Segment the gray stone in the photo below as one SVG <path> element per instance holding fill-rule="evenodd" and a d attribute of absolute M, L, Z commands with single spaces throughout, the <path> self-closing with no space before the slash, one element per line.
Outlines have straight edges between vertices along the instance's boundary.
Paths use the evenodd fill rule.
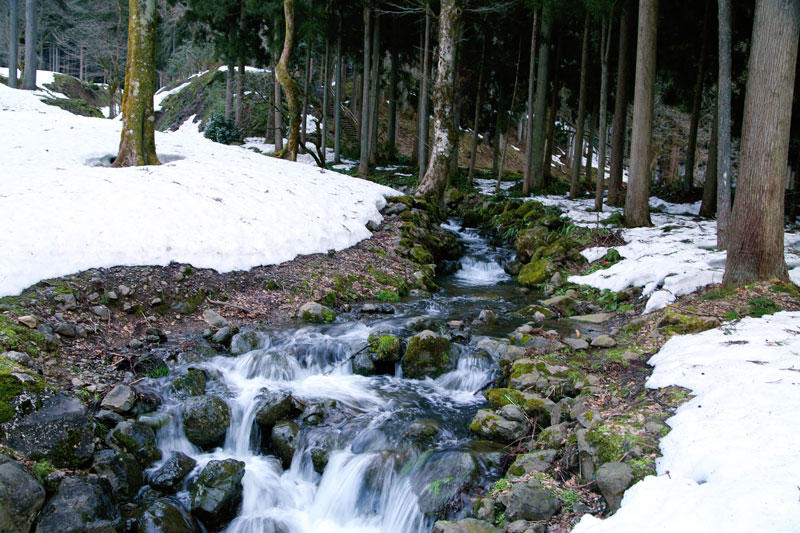
<path fill-rule="evenodd" d="M 117 291 L 121 296 L 125 297 L 129 296 L 132 292 L 131 288 L 123 284 L 122 284 L 117 287 Z"/>
<path fill-rule="evenodd" d="M 581 338 L 570 338 L 572 337 L 563 339 L 564 343 L 574 350 L 584 350 L 589 348 L 589 343 L 585 340 Z"/>
<path fill-rule="evenodd" d="M 210 526 L 219 526 L 235 516 L 242 498 L 242 478 L 245 472 L 245 463 L 232 459 L 209 461 L 198 476 L 191 490 L 191 512 Z"/>
<path fill-rule="evenodd" d="M 514 484 L 509 492 L 505 497 L 506 519 L 511 522 L 518 520 L 547 521 L 560 510 L 560 504 L 558 500 L 550 491 L 542 487 L 540 483 L 534 480 L 530 480 L 526 483 L 520 483 Z"/>
<path fill-rule="evenodd" d="M 116 301 L 118 298 L 118 296 L 116 292 L 112 290 L 107 292 L 106 295 L 107 298 L 112 301 Z"/>
<path fill-rule="evenodd" d="M 229 345 L 237 329 L 226 325 L 225 327 L 222 327 L 212 335 L 211 340 L 214 343 L 224 345 Z"/>
<path fill-rule="evenodd" d="M 223 328 L 228 326 L 228 321 L 222 316 L 218 313 L 212 309 L 207 309 L 203 311 L 203 320 L 212 327 L 217 328 Z"/>
<path fill-rule="evenodd" d="M 557 309 L 562 315 L 567 314 L 570 310 L 574 309 L 575 304 L 575 300 L 571 297 L 564 295 L 560 295 L 558 296 L 554 296 L 540 302 L 543 305 Z"/>
<path fill-rule="evenodd" d="M 7 358 L 12 361 L 16 362 L 29 368 L 33 368 L 37 365 L 32 358 L 25 353 L 21 352 L 13 351 L 9 351 L 2 354 Z"/>
<path fill-rule="evenodd" d="M 56 493 L 45 505 L 40 515 L 36 529 L 36 533 L 50 533 L 58 531 L 60 533 L 111 533 L 121 530 L 122 520 L 113 499 L 111 486 L 105 478 L 88 478 L 66 477 L 59 485 Z"/>
<path fill-rule="evenodd" d="M 562 423 L 550 426 L 544 429 L 539 436 L 539 441 L 547 448 L 558 448 L 562 447 L 568 436 L 569 430 L 569 424 L 563 421 Z"/>
<path fill-rule="evenodd" d="M 489 496 L 478 499 L 473 506 L 473 514 L 476 519 L 494 523 L 495 519 L 495 506 L 496 504 L 494 498 Z"/>
<path fill-rule="evenodd" d="M 0 531 L 11 533 L 29 533 L 32 525 L 38 513 L 45 501 L 45 490 L 36 480 L 23 469 L 21 464 L 14 461 L 8 461 L 0 465 Z"/>
<path fill-rule="evenodd" d="M 168 493 L 174 493 L 179 489 L 184 478 L 193 470 L 196 465 L 196 461 L 192 458 L 180 452 L 172 452 L 169 458 L 165 461 L 163 465 L 153 472 L 148 477 L 148 481 L 151 486 L 156 489 Z"/>
<path fill-rule="evenodd" d="M 504 418 L 514 421 L 527 424 L 528 420 L 525 412 L 519 407 L 513 404 L 509 403 L 501 407 L 497 412 Z"/>
<path fill-rule="evenodd" d="M 502 530 L 494 526 L 489 522 L 472 518 L 467 518 L 456 522 L 439 520 L 435 523 L 433 527 L 432 533 L 501 533 Z"/>
<path fill-rule="evenodd" d="M 127 413 L 131 411 L 136 401 L 136 393 L 130 386 L 120 383 L 112 388 L 105 396 L 101 404 L 101 408 L 109 409 L 122 414 Z"/>
<path fill-rule="evenodd" d="M 183 509 L 173 498 L 160 498 L 149 503 L 141 512 L 137 518 L 137 526 L 136 533 L 151 533 L 155 532 L 176 533 L 194 533 L 201 531 L 195 524 L 190 514 Z"/>
<path fill-rule="evenodd" d="M 71 293 L 63 293 L 55 296 L 54 299 L 62 310 L 69 310 L 74 309 L 77 305 L 77 301 L 75 295 Z"/>
<path fill-rule="evenodd" d="M 173 389 L 178 392 L 183 393 L 189 396 L 200 396 L 205 393 L 207 381 L 207 373 L 204 369 L 189 367 L 187 373 L 176 378 L 173 382 Z"/>
<path fill-rule="evenodd" d="M 450 355 L 451 347 L 449 340 L 429 330 L 425 330 L 409 338 L 405 354 L 401 362 L 404 378 L 419 379 L 426 377 L 436 377 L 444 373 L 453 367 L 454 362 Z"/>
<path fill-rule="evenodd" d="M 603 463 L 597 470 L 596 475 L 597 484 L 603 496 L 609 505 L 611 512 L 615 512 L 619 509 L 623 493 L 631 484 L 633 480 L 633 471 L 631 467 L 625 463 L 615 462 Z"/>
<path fill-rule="evenodd" d="M 435 328 L 435 321 L 431 317 L 423 316 L 409 318 L 404 325 L 407 329 L 415 331 L 429 330 Z"/>
<path fill-rule="evenodd" d="M 370 356 L 370 354 L 362 352 L 355 356 L 352 361 L 352 370 L 354 374 L 365 376 L 371 376 L 376 374 L 376 367 L 374 362 Z"/>
<path fill-rule="evenodd" d="M 502 442 L 510 443 L 524 437 L 528 434 L 528 428 L 527 423 L 507 419 L 489 410 L 484 409 L 477 412 L 469 428 L 471 432 L 487 439 Z"/>
<path fill-rule="evenodd" d="M 539 450 L 517 456 L 515 460 L 509 468 L 507 474 L 509 478 L 516 478 L 524 476 L 532 472 L 543 472 L 547 470 L 555 459 L 558 451 L 551 449 Z"/>
<path fill-rule="evenodd" d="M 309 322 L 318 323 L 331 322 L 335 317 L 335 313 L 330 309 L 316 302 L 307 302 L 302 305 L 298 311 L 298 317 Z"/>
<path fill-rule="evenodd" d="M 587 429 L 579 429 L 576 431 L 580 479 L 588 482 L 593 478 L 595 469 L 594 467 L 597 453 L 596 449 L 591 445 L 586 437 L 587 433 Z"/>
<path fill-rule="evenodd" d="M 494 324 L 497 320 L 497 316 L 495 312 L 489 309 L 484 309 L 479 313 L 478 320 L 479 321 L 485 324 Z"/>
<path fill-rule="evenodd" d="M 132 456 L 112 449 L 104 449 L 95 453 L 92 471 L 108 480 L 117 499 L 125 501 L 133 499 L 143 484 L 142 469 Z"/>
<path fill-rule="evenodd" d="M 448 451 L 429 454 L 424 454 L 418 458 L 411 468 L 410 481 L 412 489 L 418 496 L 418 503 L 420 511 L 426 514 L 431 514 L 440 511 L 462 486 L 468 483 L 477 476 L 479 469 L 474 457 L 469 452 L 459 451 Z"/>
<path fill-rule="evenodd" d="M 37 327 L 38 323 L 37 319 L 31 315 L 27 315 L 18 317 L 18 321 L 31 329 L 35 329 Z"/>
<path fill-rule="evenodd" d="M 270 391 L 264 391 L 259 396 L 259 404 L 256 409 L 255 418 L 256 422 L 264 428 L 270 428 L 275 425 L 278 421 L 291 418 L 300 413 L 294 406 L 292 396 L 288 392 Z"/>
<path fill-rule="evenodd" d="M 76 329 L 74 325 L 64 322 L 62 322 L 57 324 L 54 331 L 63 337 L 74 338 L 77 334 Z"/>
<path fill-rule="evenodd" d="M 270 346 L 270 339 L 268 335 L 260 332 L 252 330 L 238 333 L 234 335 L 231 341 L 230 350 L 231 354 L 236 355 L 244 354 L 253 350 L 266 348 Z"/>
<path fill-rule="evenodd" d="M 156 444 L 156 440 L 154 430 L 146 425 L 136 422 L 122 421 L 110 431 L 106 439 L 107 444 L 112 448 L 122 452 L 130 454 L 138 461 L 141 466 L 146 467 L 155 461 L 161 458 L 161 453 Z"/>
<path fill-rule="evenodd" d="M 607 335 L 600 335 L 592 339 L 591 346 L 595 347 L 604 348 L 610 348 L 616 346 L 616 341 L 611 337 Z"/>
<path fill-rule="evenodd" d="M 291 465 L 292 459 L 297 448 L 297 442 L 299 431 L 298 427 L 294 422 L 285 420 L 276 424 L 273 428 L 271 434 L 271 444 L 277 455 L 281 460 L 283 467 L 287 468 Z"/>
<path fill-rule="evenodd" d="M 547 524 L 524 520 L 517 520 L 506 524 L 505 533 L 547 533 L 548 529 Z"/>
<path fill-rule="evenodd" d="M 40 408 L 20 418 L 6 423 L 4 427 L 6 434 L 5 445 L 34 461 L 47 460 L 57 467 L 74 467 L 83 465 L 90 460 L 94 451 L 93 438 L 93 425 L 89 418 L 86 407 L 77 399 L 62 392 L 36 399 L 42 403 Z"/>
<path fill-rule="evenodd" d="M 91 312 L 103 320 L 108 321 L 111 317 L 110 310 L 106 306 L 100 305 L 90 307 Z"/>
<path fill-rule="evenodd" d="M 222 399 L 216 396 L 199 396 L 187 399 L 184 405 L 183 420 L 183 427 L 185 435 L 190 442 L 204 449 L 209 449 L 223 443 L 230 421 L 230 408 Z"/>
<path fill-rule="evenodd" d="M 593 313 L 595 314 L 578 315 L 570 317 L 570 319 L 575 321 L 595 324 L 599 324 L 605 322 L 609 320 L 614 316 L 613 313 Z"/>

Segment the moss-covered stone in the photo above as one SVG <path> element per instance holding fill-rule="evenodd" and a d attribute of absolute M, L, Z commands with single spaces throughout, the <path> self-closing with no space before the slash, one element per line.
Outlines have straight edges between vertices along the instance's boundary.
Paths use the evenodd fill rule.
<path fill-rule="evenodd" d="M 44 104 L 55 106 L 80 116 L 99 118 L 104 118 L 102 112 L 96 107 L 81 99 L 47 98 L 41 100 Z"/>
<path fill-rule="evenodd" d="M 676 312 L 671 310 L 666 310 L 657 326 L 664 328 L 664 332 L 668 335 L 696 333 L 704 331 L 718 327 L 721 323 L 719 319 L 715 317 L 685 314 Z"/>
<path fill-rule="evenodd" d="M 396 362 L 400 360 L 403 355 L 401 339 L 394 335 L 373 333 L 368 337 L 369 347 L 368 351 L 374 354 L 373 360 L 383 362 Z"/>
<path fill-rule="evenodd" d="M 410 249 L 411 258 L 418 263 L 423 264 L 432 264 L 434 261 L 433 255 L 426 249 L 420 245 L 417 245 Z"/>
<path fill-rule="evenodd" d="M 35 394 L 43 391 L 48 386 L 41 378 L 30 370 L 9 359 L 4 355 L 0 355 L 0 423 L 6 422 L 14 417 L 16 413 L 16 400 L 25 393 Z"/>
<path fill-rule="evenodd" d="M 408 344 L 402 363 L 403 375 L 408 378 L 415 379 L 426 377 L 437 377 L 451 368 L 453 362 L 450 356 L 451 345 L 449 340 L 429 330 L 425 330 L 409 339 Z"/>
<path fill-rule="evenodd" d="M 548 259 L 540 259 L 531 262 L 523 266 L 518 276 L 519 283 L 526 286 L 534 286 L 543 283 L 549 279 L 553 271 L 553 265 Z"/>
<path fill-rule="evenodd" d="M 0 314 L 0 352 L 11 351 L 17 351 L 24 352 L 35 358 L 45 346 L 45 337 L 36 330 L 29 328 L 7 316 Z"/>

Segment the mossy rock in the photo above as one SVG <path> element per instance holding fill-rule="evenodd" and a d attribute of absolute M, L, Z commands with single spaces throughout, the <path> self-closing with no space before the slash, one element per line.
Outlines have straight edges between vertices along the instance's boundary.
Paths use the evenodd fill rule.
<path fill-rule="evenodd" d="M 534 252 L 544 244 L 546 240 L 548 232 L 547 228 L 543 226 L 534 226 L 533 228 L 525 229 L 518 232 L 514 244 L 518 257 L 523 261 L 528 261 L 533 256 Z"/>
<path fill-rule="evenodd" d="M 425 330 L 409 339 L 405 354 L 402 360 L 402 367 L 404 378 L 419 379 L 426 377 L 436 377 L 451 369 L 453 365 L 450 353 L 451 347 L 449 340 L 429 330 Z"/>
<path fill-rule="evenodd" d="M 37 375 L 30 370 L 9 359 L 4 355 L 0 355 L 0 424 L 11 420 L 17 413 L 17 408 L 22 408 L 18 401 L 21 396 L 33 397 L 47 388 L 47 384 Z"/>
<path fill-rule="evenodd" d="M 377 362 L 397 362 L 403 357 L 403 348 L 401 339 L 394 335 L 386 334 L 372 333 L 368 339 L 369 345 L 368 349 L 370 353 L 374 354 L 373 359 Z"/>
<path fill-rule="evenodd" d="M 434 259 L 432 254 L 425 248 L 420 245 L 417 245 L 412 248 L 410 252 L 412 259 L 418 263 L 423 264 L 430 264 L 434 263 Z"/>
<path fill-rule="evenodd" d="M 546 259 L 538 259 L 540 260 L 533 261 L 523 266 L 518 276 L 518 282 L 525 286 L 531 287 L 545 282 L 551 277 L 554 269 L 552 263 Z"/>
<path fill-rule="evenodd" d="M 97 118 L 104 118 L 102 112 L 96 107 L 81 99 L 47 98 L 40 100 L 45 104 L 58 107 L 76 115 Z"/>
<path fill-rule="evenodd" d="M 553 318 L 554 314 L 551 310 L 546 307 L 542 305 L 532 304 L 516 311 L 516 313 L 524 317 L 528 318 L 532 317 L 536 315 L 536 313 L 540 313 L 546 317 L 544 318 Z"/>
<path fill-rule="evenodd" d="M 36 358 L 39 354 L 41 349 L 45 347 L 46 343 L 44 335 L 37 331 L 17 322 L 8 316 L 0 314 L 0 353 L 8 351 L 18 351 L 27 353 L 30 356 Z"/>
<path fill-rule="evenodd" d="M 61 93 L 71 99 L 79 99 L 84 101 L 94 107 L 108 106 L 108 91 L 95 84 L 86 83 L 75 77 L 55 72 L 52 83 L 44 84 L 44 86 L 54 92 Z M 120 89 L 118 96 L 122 97 L 122 92 Z"/>
<path fill-rule="evenodd" d="M 658 324 L 659 327 L 663 327 L 665 332 L 668 336 L 678 334 L 684 334 L 697 333 L 718 327 L 721 323 L 719 319 L 715 317 L 684 314 L 670 310 L 666 310 L 663 315 Z"/>
<path fill-rule="evenodd" d="M 555 405 L 553 401 L 539 396 L 535 394 L 527 393 L 508 388 L 500 388 L 496 389 L 490 389 L 484 392 L 484 396 L 494 409 L 499 409 L 506 405 L 514 405 L 523 410 L 528 417 L 536 420 L 539 425 L 550 425 L 551 413 Z"/>

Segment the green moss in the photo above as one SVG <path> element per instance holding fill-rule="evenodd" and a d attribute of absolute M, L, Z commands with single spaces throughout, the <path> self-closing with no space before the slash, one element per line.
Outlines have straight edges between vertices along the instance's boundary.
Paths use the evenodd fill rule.
<path fill-rule="evenodd" d="M 648 475 L 656 475 L 655 462 L 653 458 L 645 456 L 643 457 L 630 459 L 627 463 L 633 470 L 634 482 L 638 482 Z"/>
<path fill-rule="evenodd" d="M 727 298 L 735 294 L 735 290 L 731 288 L 723 288 L 711 291 L 700 298 L 702 300 L 715 300 L 720 299 Z"/>
<path fill-rule="evenodd" d="M 434 261 L 433 255 L 426 249 L 420 245 L 415 245 L 410 252 L 412 259 L 418 263 L 423 264 L 432 264 Z"/>
<path fill-rule="evenodd" d="M 399 360 L 402 356 L 402 345 L 401 341 L 398 337 L 391 335 L 387 335 L 371 334 L 368 339 L 369 345 L 369 351 L 376 354 L 378 360 L 394 361 Z"/>
<path fill-rule="evenodd" d="M 96 107 L 81 99 L 49 98 L 43 98 L 41 101 L 46 104 L 58 107 L 77 115 L 96 118 L 104 118 L 102 112 Z"/>
<path fill-rule="evenodd" d="M 35 462 L 32 469 L 34 475 L 41 485 L 45 485 L 45 479 L 48 475 L 57 469 L 49 462 L 45 460 Z"/>
<path fill-rule="evenodd" d="M 12 403 L 18 396 L 25 392 L 39 393 L 43 391 L 47 386 L 43 380 L 27 369 L 18 365 L 14 362 L 4 356 L 0 355 L 0 424 L 12 419 L 15 414 L 15 410 Z M 35 378 L 35 381 L 30 381 L 22 382 L 12 373 L 24 374 Z"/>
<path fill-rule="evenodd" d="M 531 262 L 523 266 L 518 276 L 519 283 L 528 287 L 544 283 L 551 276 L 552 264 L 548 259 L 540 259 Z"/>
<path fill-rule="evenodd" d="M 334 321 L 336 317 L 335 313 L 332 310 L 325 308 L 322 311 L 322 319 L 324 323 L 328 323 Z"/>
<path fill-rule="evenodd" d="M 747 315 L 755 317 L 760 317 L 778 312 L 784 309 L 770 299 L 762 297 L 757 297 L 750 300 Z"/>
<path fill-rule="evenodd" d="M 401 299 L 397 292 L 390 290 L 381 290 L 376 293 L 375 296 L 379 301 L 392 302 L 397 302 Z"/>
<path fill-rule="evenodd" d="M 37 357 L 40 351 L 45 344 L 43 335 L 36 330 L 32 330 L 26 326 L 19 323 L 9 317 L 0 314 L 0 352 L 7 351 L 20 351 L 25 352 L 33 357 Z"/>
<path fill-rule="evenodd" d="M 53 455 L 53 463 L 61 467 L 72 468 L 78 468 L 85 462 L 75 457 L 74 451 L 81 443 L 83 439 L 83 433 L 79 428 L 70 433 L 66 439 L 60 443 L 60 446 Z"/>
<path fill-rule="evenodd" d="M 696 333 L 715 328 L 719 325 L 719 320 L 713 317 L 685 314 L 680 313 L 670 310 L 666 310 L 658 325 L 664 328 L 665 333 L 668 335 Z"/>
<path fill-rule="evenodd" d="M 624 455 L 624 447 L 625 439 L 624 435 L 616 433 L 607 426 L 601 425 L 587 431 L 586 436 L 587 442 L 593 446 L 597 451 L 597 457 L 600 464 L 608 462 L 615 462 L 620 460 Z"/>

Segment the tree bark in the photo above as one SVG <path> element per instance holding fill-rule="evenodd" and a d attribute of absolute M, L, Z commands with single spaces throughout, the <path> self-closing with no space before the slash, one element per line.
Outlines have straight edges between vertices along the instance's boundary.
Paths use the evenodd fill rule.
<path fill-rule="evenodd" d="M 717 249 L 727 249 L 727 244 L 731 213 L 731 113 L 732 73 L 731 38 L 732 27 L 731 22 L 731 5 L 730 0 L 718 0 L 719 39 L 718 68 L 718 118 L 717 163 L 718 178 L 717 195 Z"/>
<path fill-rule="evenodd" d="M 541 43 L 539 50 L 539 56 L 533 121 L 532 146 L 532 157 L 531 186 L 532 190 L 541 190 L 545 187 L 544 162 L 545 130 L 546 98 L 547 94 L 549 53 L 552 22 L 550 3 L 545 3 L 542 14 Z M 531 192 L 523 190 L 523 195 L 527 195 Z"/>
<path fill-rule="evenodd" d="M 650 226 L 649 199 L 651 143 L 652 134 L 656 56 L 658 0 L 640 0 L 637 44 L 636 77 L 634 96 L 633 128 L 631 150 L 631 163 L 624 211 L 626 226 L 631 227 Z"/>
<path fill-rule="evenodd" d="M 595 106 L 588 117 L 587 146 L 585 170 L 585 178 L 587 183 L 591 184 L 594 178 L 592 174 L 594 145 L 594 135 L 597 118 L 597 107 Z"/>
<path fill-rule="evenodd" d="M 552 84 L 553 89 L 550 96 L 550 103 L 547 114 L 546 141 L 544 155 L 545 156 L 544 165 L 545 179 L 549 180 L 552 173 L 552 166 L 553 154 L 555 150 L 554 144 L 555 132 L 555 124 L 557 117 L 558 95 L 558 89 L 560 82 L 559 77 L 560 73 L 561 55 L 563 47 L 565 32 L 559 32 L 556 46 L 552 79 Z"/>
<path fill-rule="evenodd" d="M 719 122 L 718 115 L 718 98 L 715 104 L 712 125 L 711 136 L 705 175 L 702 200 L 699 212 L 699 216 L 708 218 L 712 218 L 716 212 L 717 200 L 717 184 L 718 180 L 717 171 L 718 165 L 717 161 L 718 145 L 718 126 Z"/>
<path fill-rule="evenodd" d="M 758 280 L 777 278 L 784 280 L 788 279 L 786 262 L 784 256 L 784 196 L 786 169 L 790 136 L 791 114 L 800 28 L 800 0 L 770 0 L 757 2 L 753 26 L 744 112 L 739 176 L 731 220 L 727 261 L 724 279 L 725 286 L 738 286 Z"/>
<path fill-rule="evenodd" d="M 610 205 L 619 207 L 623 203 L 624 197 L 622 193 L 622 183 L 624 152 L 627 124 L 628 96 L 628 80 L 627 82 L 629 40 L 628 36 L 630 24 L 630 9 L 624 7 L 620 17 L 618 61 L 617 66 L 617 75 L 614 116 L 612 126 L 612 131 L 608 203 Z"/>
<path fill-rule="evenodd" d="M 368 4 L 365 4 L 363 11 L 364 28 L 363 51 L 363 73 L 361 107 L 360 142 L 360 156 L 358 170 L 358 175 L 363 178 L 367 176 L 369 164 L 370 111 L 370 94 L 369 90 L 370 82 L 370 56 L 372 24 L 372 12 Z"/>
<path fill-rule="evenodd" d="M 341 116 L 342 94 L 342 71 L 343 67 L 341 43 L 341 17 L 339 23 L 340 30 L 337 35 L 336 54 L 336 73 L 335 84 L 334 107 L 334 163 L 341 163 L 340 151 L 341 131 Z"/>
<path fill-rule="evenodd" d="M 308 99 L 311 80 L 312 62 L 310 45 L 308 45 L 306 49 L 304 83 L 302 101 L 302 112 L 300 134 L 300 143 L 305 147 L 308 110 Z"/>
<path fill-rule="evenodd" d="M 376 162 L 376 156 L 378 141 L 378 129 L 380 102 L 379 94 L 380 46 L 380 18 L 379 14 L 376 10 L 373 14 L 374 18 L 373 22 L 372 43 L 371 59 L 372 63 L 370 70 L 370 108 L 369 141 L 369 163 L 374 165 Z"/>
<path fill-rule="evenodd" d="M 237 71 L 235 107 L 235 123 L 238 128 L 242 128 L 243 124 L 244 89 L 245 79 L 245 70 L 244 59 L 240 55 Z"/>
<path fill-rule="evenodd" d="M 426 162 L 428 139 L 428 113 L 427 109 L 428 95 L 428 80 L 430 49 L 430 28 L 431 24 L 430 7 L 426 2 L 425 9 L 425 24 L 422 68 L 418 109 L 419 118 L 418 145 L 418 175 L 421 182 L 426 172 Z"/>
<path fill-rule="evenodd" d="M 235 69 L 234 65 L 231 61 L 228 65 L 226 73 L 226 83 L 225 106 L 224 112 L 226 121 L 230 121 L 233 113 L 233 97 L 234 75 Z"/>
<path fill-rule="evenodd" d="M 326 32 L 325 39 L 325 48 L 322 73 L 323 82 L 322 83 L 323 91 L 322 114 L 322 123 L 320 144 L 322 153 L 322 166 L 325 167 L 327 154 L 328 118 L 329 97 L 330 83 L 330 60 L 329 39 Z"/>
<path fill-rule="evenodd" d="M 601 28 L 601 82 L 599 112 L 599 147 L 598 170 L 595 197 L 595 210 L 599 212 L 602 210 L 605 181 L 606 151 L 607 145 L 607 119 L 608 67 L 609 54 L 611 46 L 610 45 L 613 23 L 611 19 L 604 17 Z"/>
<path fill-rule="evenodd" d="M 460 130 L 461 122 L 462 96 L 461 83 L 459 77 L 460 48 L 459 43 L 461 39 L 460 24 L 457 24 L 454 37 L 453 66 L 453 85 L 454 89 L 453 104 L 453 119 L 454 125 L 453 132 L 453 136 L 450 140 L 450 163 L 448 167 L 448 174 L 447 181 L 448 185 L 458 178 L 460 147 Z"/>
<path fill-rule="evenodd" d="M 301 114 L 297 84 L 289 72 L 289 65 L 294 42 L 294 0 L 283 0 L 285 24 L 285 33 L 283 49 L 276 68 L 278 79 L 286 95 L 289 120 L 289 128 L 286 147 L 282 155 L 292 161 L 296 161 L 299 144 L 299 137 Z"/>
<path fill-rule="evenodd" d="M 17 75 L 18 57 L 18 0 L 9 0 L 9 67 L 8 86 L 11 88 L 18 88 L 18 83 Z"/>
<path fill-rule="evenodd" d="M 589 32 L 589 15 L 587 11 L 585 16 L 582 42 L 581 49 L 581 59 L 579 92 L 578 115 L 575 130 L 574 155 L 571 170 L 571 178 L 569 194 L 569 198 L 573 199 L 577 197 L 579 189 L 579 182 L 582 163 L 583 151 L 583 140 L 584 126 L 586 111 L 587 87 L 588 42 Z"/>
<path fill-rule="evenodd" d="M 471 185 L 473 181 L 477 154 L 480 111 L 482 102 L 481 101 L 482 88 L 485 63 L 485 50 L 486 40 L 482 39 L 481 56 L 477 81 L 475 100 L 475 110 L 473 124 L 473 136 L 470 157 L 470 161 L 468 175 L 468 181 Z"/>
<path fill-rule="evenodd" d="M 398 108 L 397 103 L 398 93 L 397 89 L 398 77 L 397 73 L 398 63 L 397 53 L 393 46 L 390 55 L 390 67 L 391 71 L 390 76 L 390 99 L 387 130 L 387 157 L 390 162 L 396 161 L 396 140 L 397 118 Z"/>
<path fill-rule="evenodd" d="M 156 37 L 157 15 L 156 0 L 129 0 L 129 18 L 126 73 L 122 109 L 123 124 L 119 152 L 113 164 L 114 167 L 153 165 L 160 164 L 156 154 L 154 138 L 154 119 L 153 96 L 155 89 L 155 79 Z"/>
<path fill-rule="evenodd" d="M 531 175 L 533 164 L 533 122 L 534 100 L 535 91 L 534 89 L 536 76 L 535 71 L 536 42 L 538 22 L 538 9 L 534 11 L 531 33 L 531 40 L 529 66 L 527 108 L 526 139 L 526 157 L 524 170 L 523 191 L 523 195 L 528 196 L 531 186 Z"/>
<path fill-rule="evenodd" d="M 438 200 L 440 199 L 446 186 L 449 173 L 450 153 L 455 135 L 454 111 L 453 107 L 455 66 L 456 40 L 461 12 L 458 0 L 442 0 L 439 21 L 439 52 L 437 74 L 433 92 L 434 114 L 433 143 L 427 170 L 416 191 L 418 195 Z"/>
<path fill-rule="evenodd" d="M 705 67 L 705 60 L 707 44 L 707 37 L 709 29 L 710 11 L 709 4 L 711 0 L 706 0 L 706 3 L 699 56 L 697 63 L 697 72 L 693 92 L 692 112 L 690 122 L 690 129 L 687 150 L 685 170 L 684 190 L 691 191 L 694 185 L 694 175 L 695 157 L 700 111 L 702 98 L 703 78 Z"/>
<path fill-rule="evenodd" d="M 37 55 L 37 27 L 38 17 L 37 0 L 26 0 L 26 11 L 25 15 L 26 19 L 25 42 L 25 66 L 23 74 L 23 89 L 28 90 L 35 90 L 36 88 Z"/>
<path fill-rule="evenodd" d="M 275 152 L 278 153 L 283 151 L 282 115 L 282 104 L 281 87 L 278 80 L 276 67 L 274 69 L 275 73 L 273 86 L 274 112 L 274 136 Z"/>
<path fill-rule="evenodd" d="M 519 68 L 521 61 L 521 42 L 518 51 L 518 57 L 515 69 L 515 76 L 512 91 L 512 96 L 509 109 L 508 123 L 504 134 L 501 134 L 500 145 L 501 143 L 501 154 L 499 167 L 497 177 L 497 181 L 496 190 L 499 191 L 501 182 L 504 174 L 508 142 L 512 125 L 512 121 L 513 111 L 515 107 L 519 76 Z"/>

